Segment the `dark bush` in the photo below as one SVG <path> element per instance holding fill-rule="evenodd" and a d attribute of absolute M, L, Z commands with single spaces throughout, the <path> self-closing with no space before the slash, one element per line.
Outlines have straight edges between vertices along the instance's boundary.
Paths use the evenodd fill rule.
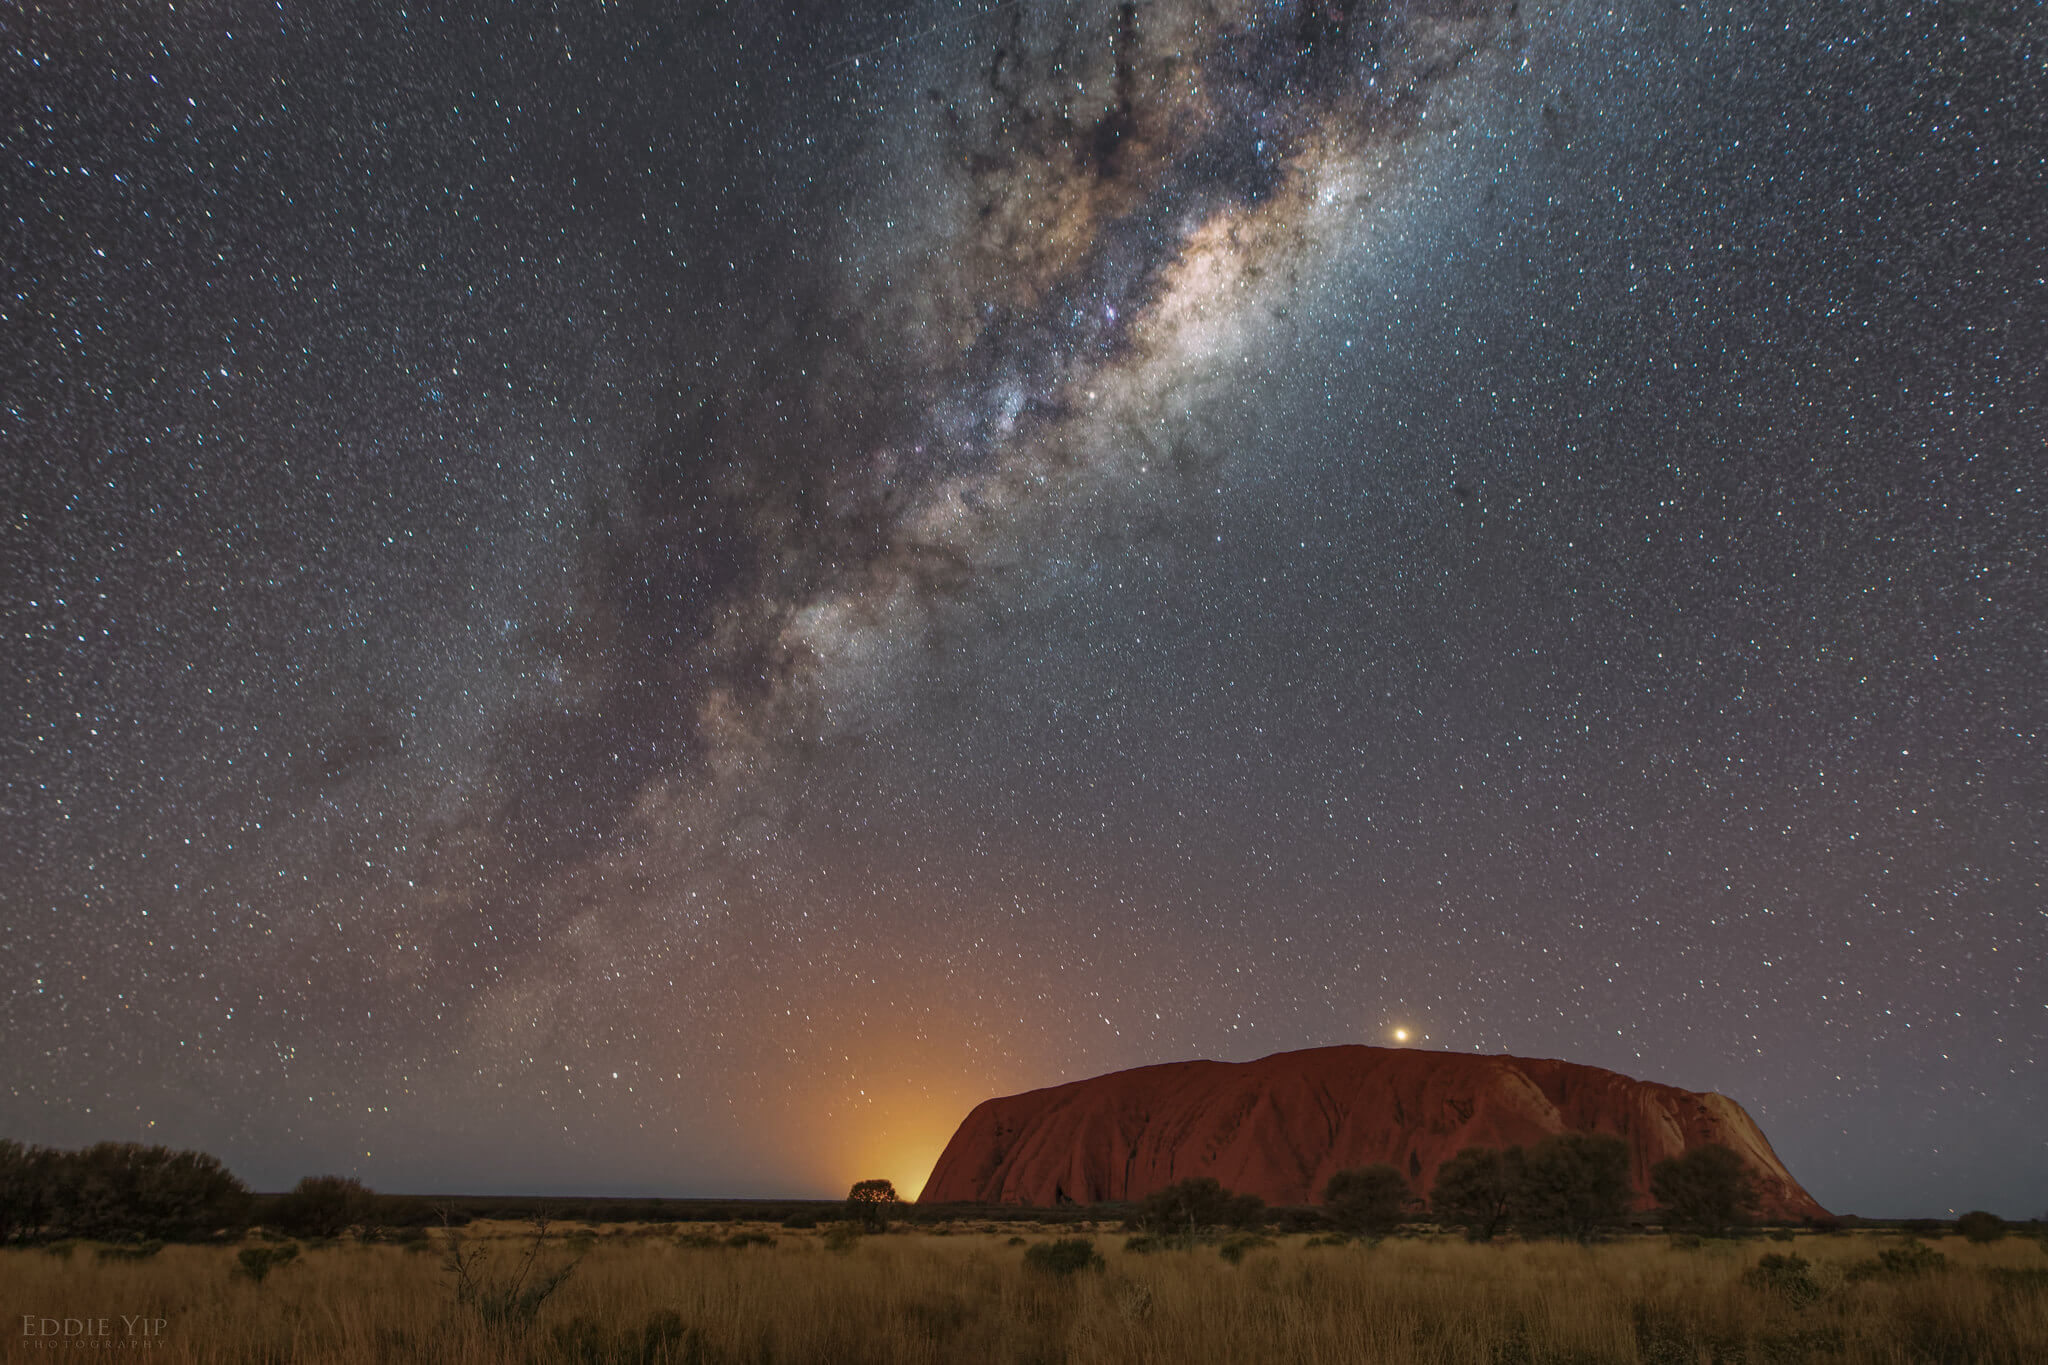
<path fill-rule="evenodd" d="M 1228 1238 L 1218 1249 L 1219 1255 L 1233 1266 L 1241 1263 L 1245 1256 L 1255 1250 L 1270 1248 L 1276 1245 L 1271 1239 L 1255 1234 L 1240 1234 Z"/>
<path fill-rule="evenodd" d="M 12 1238 L 38 1239 L 47 1233 L 106 1241 L 158 1240 L 191 1241 L 244 1226 L 250 1198 L 246 1187 L 209 1154 L 139 1144 L 107 1142 L 77 1151 L 25 1147 L 15 1142 L 0 1142 L 0 1241 Z"/>
<path fill-rule="evenodd" d="M 376 1196 L 357 1178 L 332 1175 L 303 1177 L 285 1196 L 276 1201 L 269 1213 L 270 1223 L 288 1234 L 306 1239 L 334 1239 L 366 1223 L 371 1214 Z"/>
<path fill-rule="evenodd" d="M 2001 1240 L 2006 1234 L 2006 1224 L 2002 1218 L 1987 1211 L 1975 1210 L 1960 1216 L 1955 1223 L 1955 1230 L 1973 1244 L 1988 1244 Z"/>
<path fill-rule="evenodd" d="M 264 1246 L 243 1248 L 237 1255 L 236 1273 L 260 1285 L 271 1272 L 293 1261 L 299 1255 L 299 1248 L 291 1243 L 280 1246 Z"/>
<path fill-rule="evenodd" d="M 1318 1233 L 1327 1230 L 1330 1225 L 1328 1218 L 1320 1209 L 1304 1207 L 1289 1207 L 1275 1212 L 1274 1224 L 1281 1233 Z"/>
<path fill-rule="evenodd" d="M 1361 1168 L 1338 1171 L 1330 1177 L 1323 1191 L 1325 1217 L 1336 1227 L 1353 1235 L 1377 1239 L 1388 1235 L 1400 1224 L 1410 1192 L 1406 1179 L 1391 1165 L 1377 1164 Z"/>
<path fill-rule="evenodd" d="M 1431 1213 L 1440 1224 L 1461 1229 L 1473 1241 L 1489 1241 L 1507 1226 L 1512 1211 L 1513 1171 L 1508 1154 L 1496 1149 L 1469 1147 L 1462 1150 L 1439 1168 L 1430 1196 Z"/>
<path fill-rule="evenodd" d="M 1023 1262 L 1028 1269 L 1061 1277 L 1071 1276 L 1085 1270 L 1102 1271 L 1106 1265 L 1091 1240 L 1084 1238 L 1068 1238 L 1032 1245 L 1025 1250 Z"/>
<path fill-rule="evenodd" d="M 1631 1196 L 1627 1145 L 1618 1138 L 1588 1133 L 1567 1133 L 1544 1139 L 1517 1161 L 1509 1154 L 1513 1177 L 1515 1222 L 1525 1231 L 1535 1236 L 1557 1236 L 1589 1242 L 1617 1224 L 1626 1214 Z"/>
<path fill-rule="evenodd" d="M 1141 1202 L 1130 1220 L 1139 1230 L 1160 1233 L 1192 1234 L 1208 1228 L 1223 1227 L 1248 1228 L 1258 1225 L 1264 1216 L 1264 1202 L 1254 1195 L 1237 1195 L 1226 1189 L 1214 1177 L 1191 1177 L 1152 1193 Z"/>
<path fill-rule="evenodd" d="M 1723 1235 L 1750 1222 L 1760 1201 L 1753 1173 L 1737 1154 L 1723 1144 L 1713 1143 L 1693 1148 L 1676 1157 L 1658 1161 L 1651 1170 L 1651 1193 L 1658 1201 L 1667 1228 L 1702 1235 Z"/>
<path fill-rule="evenodd" d="M 1909 1236 L 1901 1245 L 1880 1252 L 1877 1259 L 1878 1268 L 1887 1274 L 1904 1276 L 1917 1275 L 1946 1268 L 1947 1259 L 1944 1254 Z"/>
<path fill-rule="evenodd" d="M 1767 1254 L 1753 1267 L 1744 1273 L 1744 1283 L 1752 1287 L 1775 1293 L 1795 1306 L 1803 1306 L 1820 1298 L 1823 1293 L 1811 1278 L 1811 1264 L 1798 1254 Z"/>

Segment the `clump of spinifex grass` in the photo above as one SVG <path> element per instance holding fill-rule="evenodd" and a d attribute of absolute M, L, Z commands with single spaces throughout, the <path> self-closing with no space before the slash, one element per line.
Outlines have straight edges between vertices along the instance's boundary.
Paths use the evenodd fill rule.
<path fill-rule="evenodd" d="M 1104 1268 L 1062 1275 L 1026 1263 L 1040 1239 L 1010 1246 L 1011 1230 L 889 1233 L 848 1239 L 838 1255 L 825 1249 L 829 1231 L 724 1223 L 700 1245 L 682 1239 L 705 1224 L 600 1239 L 530 1312 L 491 1316 L 460 1300 L 460 1280 L 444 1268 L 451 1240 L 437 1229 L 432 1257 L 380 1242 L 308 1246 L 285 1269 L 261 1280 L 235 1272 L 242 1247 L 166 1246 L 150 1259 L 57 1258 L 29 1248 L 0 1251 L 0 1323 L 112 1317 L 117 1339 L 124 1314 L 165 1321 L 151 1360 L 183 1362 L 451 1362 L 455 1365 L 568 1365 L 585 1362 L 1053 1362 L 1107 1365 L 1299 1360 L 1452 1363 L 1497 1360 L 1624 1365 L 1667 1360 L 1821 1360 L 1853 1365 L 1922 1360 L 2021 1364 L 2048 1360 L 2048 1296 L 2040 1250 L 2023 1237 L 1981 1244 L 1943 1237 L 1938 1267 L 1905 1248 L 1900 1238 L 1866 1233 L 1780 1242 L 1717 1241 L 1678 1250 L 1664 1237 L 1631 1237 L 1592 1247 L 1542 1243 L 1472 1244 L 1445 1236 L 1315 1245 L 1294 1234 L 1231 1261 L 1202 1239 L 1126 1249 L 1122 1237 L 1096 1237 L 1089 1252 Z M 558 1274 L 565 1249 L 535 1251 L 529 1225 L 478 1223 L 458 1243 L 475 1283 L 531 1289 Z"/>

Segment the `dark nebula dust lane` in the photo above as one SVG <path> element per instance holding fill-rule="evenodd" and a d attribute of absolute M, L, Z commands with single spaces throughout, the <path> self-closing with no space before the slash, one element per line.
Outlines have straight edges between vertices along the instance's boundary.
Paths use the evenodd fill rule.
<path fill-rule="evenodd" d="M 757 348 L 740 374 L 697 395 L 694 412 L 660 429 L 633 472 L 626 518 L 595 555 L 593 609 L 611 633 L 580 661 L 606 675 L 593 702 L 517 736 L 506 805 L 486 817 L 522 867 L 590 856 L 654 787 L 709 785 L 721 801 L 734 798 L 733 751 L 803 747 L 839 727 L 823 697 L 882 640 L 928 630 L 930 616 L 988 581 L 989 547 L 1092 473 L 1091 433 L 1123 416 L 1102 390 L 1145 380 L 1160 365 L 1208 360 L 1177 311 L 1225 314 L 1251 305 L 1233 298 L 1258 271 L 1297 269 L 1319 230 L 1314 194 L 1411 135 L 1432 91 L 1519 38 L 1506 7 L 1195 9 L 1154 26 L 1124 4 L 1038 50 L 1018 27 L 997 38 L 985 78 L 922 96 L 942 111 L 937 146 L 958 169 L 966 222 L 936 240 L 920 288 L 951 302 L 959 316 L 912 357 L 855 316 L 860 304 L 828 269 L 805 283 L 789 335 Z"/>
<path fill-rule="evenodd" d="M 262 1186 L 332 1167 L 384 1186 L 814 1193 L 877 1173 L 914 1188 L 960 1115 L 984 1096 L 1149 1062 L 1368 1040 L 1563 1058 L 1738 1097 L 1823 1204 L 1866 1212 L 2039 1211 L 2048 921 L 2042 914 L 2042 597 L 2043 37 L 2037 17 L 1944 6 L 1827 9 L 1414 0 L 865 6 L 426 4 L 366 15 L 226 0 L 174 10 L 27 5 L 0 27 L 0 421 L 13 678 L 0 926 L 6 981 L 0 1133 L 48 1142 L 137 1135 L 215 1149 Z"/>

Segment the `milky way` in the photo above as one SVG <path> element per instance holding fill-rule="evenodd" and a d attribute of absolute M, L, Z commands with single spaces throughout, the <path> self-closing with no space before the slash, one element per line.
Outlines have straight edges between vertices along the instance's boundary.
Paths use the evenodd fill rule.
<path fill-rule="evenodd" d="M 976 1098 L 1116 1067 L 1356 1040 L 1564 1057 L 1739 1097 L 1823 1203 L 1875 1213 L 2042 1203 L 2042 900 L 2040 372 L 2043 40 L 2029 20 L 1871 10 L 1761 25 L 1743 6 L 1149 3 L 818 11 L 438 5 L 346 21 L 284 5 L 23 15 L 6 48 L 9 611 L 26 665 L 10 748 L 3 1130 L 44 1142 L 141 1135 L 214 1149 L 263 1186 L 331 1167 L 383 1186 L 814 1194 L 875 1173 L 912 1185 Z"/>

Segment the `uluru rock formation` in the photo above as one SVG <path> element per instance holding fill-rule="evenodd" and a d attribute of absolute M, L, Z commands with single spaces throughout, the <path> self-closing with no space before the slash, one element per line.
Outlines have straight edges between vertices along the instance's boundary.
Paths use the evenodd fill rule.
<path fill-rule="evenodd" d="M 1144 1067 L 983 1102 L 961 1124 L 935 1166 L 919 1203 L 994 1202 L 1036 1205 L 1134 1200 L 1189 1176 L 1213 1176 L 1228 1188 L 1281 1206 L 1315 1203 L 1331 1173 L 1382 1162 L 1405 1171 L 1418 1198 L 1432 1186 L 1438 1166 L 1465 1147 L 1525 1146 L 1562 1132 L 1610 1133 L 1628 1143 L 1637 1209 L 1652 1208 L 1648 1175 L 1655 1162 L 1705 1144 L 1722 1143 L 1742 1157 L 1754 1173 L 1766 1219 L 1818 1218 L 1827 1212 L 1793 1179 L 1751 1117 L 1732 1098 L 1633 1079 L 1606 1069 L 1560 1061 L 1352 1045 L 1280 1053 L 1247 1063 L 1189 1061 Z"/>

